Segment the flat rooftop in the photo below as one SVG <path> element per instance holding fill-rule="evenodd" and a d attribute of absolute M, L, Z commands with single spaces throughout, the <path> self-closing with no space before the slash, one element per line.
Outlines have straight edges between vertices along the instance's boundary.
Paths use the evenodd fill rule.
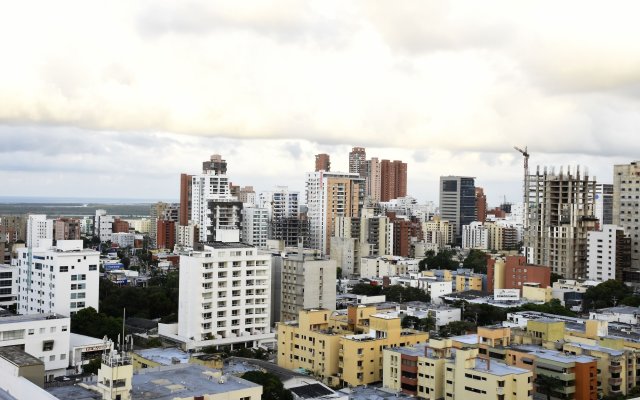
<path fill-rule="evenodd" d="M 173 365 L 173 360 L 177 360 L 181 363 L 188 363 L 189 359 L 189 354 L 177 348 L 151 348 L 149 349 L 138 350 L 134 352 L 134 353 L 148 360 L 158 363 L 162 365 Z"/>
<path fill-rule="evenodd" d="M 501 376 L 513 374 L 521 374 L 528 373 L 531 371 L 524 369 L 510 366 L 501 362 L 493 360 L 489 363 L 486 359 L 476 358 L 475 361 L 475 367 L 471 370 L 488 373 L 495 375 Z"/>
<path fill-rule="evenodd" d="M 0 347 L 0 356 L 10 362 L 19 367 L 31 366 L 36 365 L 45 365 L 42 361 L 21 349 L 21 346 L 9 346 L 5 347 Z"/>
<path fill-rule="evenodd" d="M 70 320 L 70 318 L 59 314 L 29 314 L 25 315 L 15 315 L 3 317 L 0 317 L 0 324 L 6 324 L 24 322 L 28 322 L 48 320 L 57 319 L 63 319 Z"/>
<path fill-rule="evenodd" d="M 177 364 L 175 365 L 144 369 L 133 375 L 131 397 L 137 399 L 172 400 L 176 398 L 192 398 L 207 395 L 217 395 L 261 386 L 252 382 L 232 376 L 225 375 L 223 383 L 219 383 L 219 378 L 212 377 L 215 370 L 195 364 Z M 101 398 L 97 393 L 78 386 L 67 386 L 63 387 L 53 387 L 46 390 L 61 400 L 96 399 Z"/>

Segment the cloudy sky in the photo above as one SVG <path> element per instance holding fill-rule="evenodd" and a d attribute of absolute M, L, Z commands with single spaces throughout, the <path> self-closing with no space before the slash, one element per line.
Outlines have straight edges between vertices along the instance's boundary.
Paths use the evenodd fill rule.
<path fill-rule="evenodd" d="M 429 1 L 425 0 L 361 1 L 91 1 L 13 1 L 0 5 L 0 140 L 0 178 L 3 196 L 40 196 L 178 198 L 179 172 L 198 172 L 202 161 L 217 152 L 229 161 L 229 174 L 234 182 L 265 190 L 279 183 L 303 190 L 305 172 L 313 169 L 314 153 L 331 153 L 333 170 L 347 170 L 347 154 L 352 146 L 366 146 L 368 156 L 403 160 L 409 164 L 409 192 L 420 200 L 437 200 L 437 182 L 439 175 L 460 174 L 475 176 L 493 204 L 504 198 L 515 201 L 521 197 L 522 160 L 512 146 L 529 146 L 532 165 L 583 165 L 602 182 L 611 182 L 612 165 L 640 159 L 640 4 L 636 1 Z"/>

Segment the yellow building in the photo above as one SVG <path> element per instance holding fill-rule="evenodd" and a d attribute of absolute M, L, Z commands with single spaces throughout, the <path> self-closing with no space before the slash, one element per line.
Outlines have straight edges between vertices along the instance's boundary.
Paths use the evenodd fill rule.
<path fill-rule="evenodd" d="M 456 292 L 460 292 L 472 290 L 482 291 L 482 281 L 483 275 L 479 274 L 459 274 L 455 276 L 456 288 Z"/>
<path fill-rule="evenodd" d="M 562 321 L 546 318 L 535 320 L 531 320 L 527 322 L 527 331 L 530 336 L 541 341 L 549 342 L 557 342 L 564 339 L 565 333 L 565 323 Z"/>
<path fill-rule="evenodd" d="M 426 399 L 461 399 L 466 400 L 495 398 L 509 400 L 532 399 L 533 389 L 533 373 L 525 369 L 509 366 L 501 362 L 487 359 L 479 356 L 479 350 L 470 348 L 456 349 L 451 346 L 453 342 L 446 340 L 430 340 L 428 345 L 422 344 L 411 347 L 388 349 L 384 350 L 384 387 L 411 395 Z"/>
<path fill-rule="evenodd" d="M 552 287 L 541 288 L 539 283 L 523 283 L 522 290 L 522 299 L 532 302 L 541 302 L 546 303 L 551 301 L 553 297 L 552 294 Z"/>
<path fill-rule="evenodd" d="M 333 385 L 340 386 L 346 385 L 355 386 L 382 381 L 382 361 L 383 349 L 390 347 L 410 345 L 426 341 L 429 335 L 425 332 L 401 328 L 401 321 L 399 317 L 375 312 L 375 307 L 349 307 L 346 314 L 333 314 L 328 310 L 305 310 L 300 312 L 298 322 L 278 323 L 278 352 L 277 361 L 279 366 L 290 369 L 302 368 L 309 371 L 315 376 Z"/>

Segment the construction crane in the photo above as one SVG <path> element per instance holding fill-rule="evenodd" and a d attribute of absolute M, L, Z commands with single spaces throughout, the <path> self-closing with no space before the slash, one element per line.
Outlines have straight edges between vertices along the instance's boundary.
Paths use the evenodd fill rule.
<path fill-rule="evenodd" d="M 529 185 L 529 175 L 528 162 L 530 154 L 529 155 L 527 146 L 525 146 L 524 150 L 514 145 L 514 149 L 520 153 L 521 153 L 524 158 L 524 169 L 523 192 L 523 214 L 523 229 L 525 237 L 528 235 L 529 221 L 529 201 L 528 197 Z M 528 253 L 526 245 L 524 248 L 525 252 L 525 256 L 528 262 Z"/>

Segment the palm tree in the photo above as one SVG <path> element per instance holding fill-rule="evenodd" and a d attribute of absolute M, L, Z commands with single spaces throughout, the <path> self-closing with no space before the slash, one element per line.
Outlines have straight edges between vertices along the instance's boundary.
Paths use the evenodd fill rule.
<path fill-rule="evenodd" d="M 564 382 L 560 379 L 550 376 L 538 374 L 535 380 L 536 390 L 538 393 L 545 394 L 548 400 L 551 400 L 552 393 L 559 391 L 559 389 L 564 388 Z"/>

